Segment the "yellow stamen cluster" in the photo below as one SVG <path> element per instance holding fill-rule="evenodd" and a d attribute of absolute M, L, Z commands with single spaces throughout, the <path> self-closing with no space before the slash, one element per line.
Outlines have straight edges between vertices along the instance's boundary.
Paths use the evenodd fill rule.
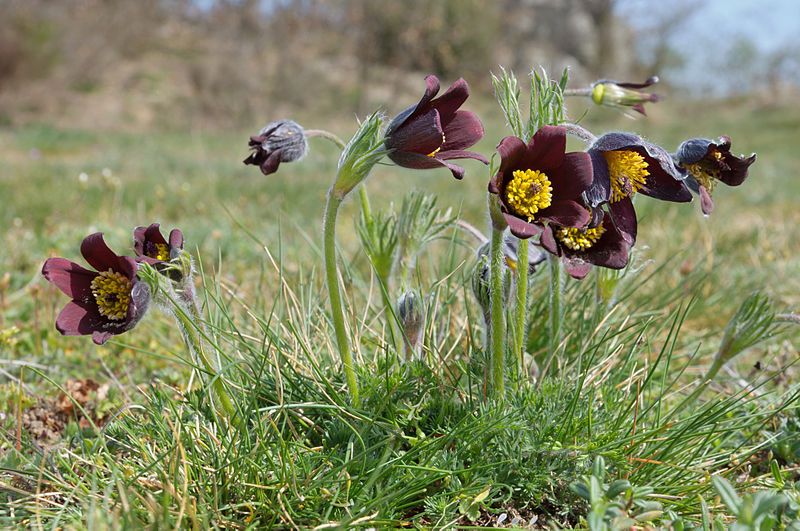
<path fill-rule="evenodd" d="M 441 145 L 433 151 L 426 156 L 430 157 L 434 157 L 441 149 L 443 145 L 446 141 L 446 138 L 444 132 L 442 132 L 442 145 Z"/>
<path fill-rule="evenodd" d="M 126 317 L 131 300 L 131 296 L 132 282 L 122 274 L 109 269 L 108 271 L 100 272 L 98 276 L 93 279 L 90 286 L 98 307 L 99 313 L 111 320 L 121 320 Z"/>
<path fill-rule="evenodd" d="M 642 155 L 634 151 L 621 150 L 619 151 L 608 151 L 603 153 L 608 166 L 611 188 L 610 202 L 616 202 L 626 197 L 631 197 L 646 184 L 646 177 L 650 174 L 647 163 Z"/>
<path fill-rule="evenodd" d="M 720 170 L 716 168 L 710 168 L 701 160 L 699 163 L 682 165 L 697 181 L 701 185 L 710 193 L 713 191 L 717 180 L 719 180 Z M 713 150 L 712 155 L 716 161 L 722 160 L 723 156 L 721 152 L 717 150 Z"/>
<path fill-rule="evenodd" d="M 169 246 L 166 244 L 159 243 L 157 244 L 153 244 L 153 249 L 149 254 L 151 258 L 163 261 L 167 261 L 170 259 Z"/>
<path fill-rule="evenodd" d="M 550 206 L 552 202 L 552 188 L 551 183 L 547 175 L 537 170 L 517 170 L 513 172 L 511 180 L 506 187 L 506 200 L 509 207 L 518 215 L 527 217 L 528 222 L 532 222 L 537 212 Z"/>
<path fill-rule="evenodd" d="M 563 245 L 572 250 L 579 251 L 584 251 L 592 247 L 601 237 L 606 231 L 601 222 L 597 227 L 583 229 L 579 228 L 561 228 L 556 231 L 556 237 Z"/>

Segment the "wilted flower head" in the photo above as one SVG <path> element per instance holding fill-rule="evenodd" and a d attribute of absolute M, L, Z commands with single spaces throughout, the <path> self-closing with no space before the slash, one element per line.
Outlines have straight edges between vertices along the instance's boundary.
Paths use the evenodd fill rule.
<path fill-rule="evenodd" d="M 148 286 L 137 278 L 137 263 L 133 258 L 116 255 L 104 242 L 102 233 L 95 233 L 84 239 L 81 246 L 81 253 L 85 259 L 96 271 L 89 270 L 64 258 L 49 258 L 41 269 L 44 277 L 72 299 L 62 310 L 56 320 L 56 329 L 64 335 L 91 335 L 95 344 L 103 344 L 111 337 L 132 329 L 146 312 L 150 301 L 150 292 Z"/>
<path fill-rule="evenodd" d="M 256 135 L 250 137 L 249 143 L 252 153 L 244 160 L 244 164 L 259 166 L 265 176 L 276 172 L 281 162 L 291 162 L 299 160 L 307 154 L 308 146 L 306 136 L 303 128 L 297 123 L 291 120 L 280 120 L 268 124 Z"/>
<path fill-rule="evenodd" d="M 728 136 L 722 136 L 716 141 L 700 138 L 689 139 L 680 145 L 676 154 L 678 165 L 689 174 L 686 182 L 701 196 L 701 206 L 704 214 L 710 214 L 714 208 L 711 194 L 718 180 L 729 186 L 740 186 L 748 175 L 749 167 L 756 161 L 756 155 L 752 154 L 748 157 L 734 155 L 730 152 L 731 140 Z"/>
<path fill-rule="evenodd" d="M 583 227 L 590 221 L 589 211 L 582 205 L 582 195 L 592 181 L 592 165 L 589 155 L 583 152 L 566 153 L 566 133 L 564 127 L 544 126 L 533 137 L 527 145 L 518 137 L 510 136 L 503 139 L 497 147 L 501 157 L 500 168 L 489 184 L 489 192 L 497 195 L 500 201 L 502 214 L 512 233 L 519 238 L 528 238 L 541 232 L 545 224 L 552 224 L 561 227 Z"/>
<path fill-rule="evenodd" d="M 483 125 L 475 114 L 469 111 L 459 110 L 469 96 L 469 89 L 465 80 L 459 79 L 441 97 L 435 98 L 441 88 L 437 76 L 430 75 L 425 78 L 426 90 L 421 100 L 396 116 L 390 123 L 385 134 L 385 145 L 389 150 L 388 157 L 399 166 L 412 169 L 448 168 L 456 179 L 463 179 L 464 169 L 447 161 L 454 159 L 472 158 L 488 164 L 488 160 L 480 154 L 465 150 L 480 140 L 484 134 Z"/>
<path fill-rule="evenodd" d="M 153 265 L 168 261 L 176 257 L 179 252 L 183 249 L 184 243 L 183 233 L 178 229 L 174 229 L 170 232 L 168 240 L 164 238 L 160 230 L 158 223 L 154 223 L 147 227 L 140 226 L 134 229 L 134 247 L 137 261 L 141 261 Z"/>
<path fill-rule="evenodd" d="M 629 251 L 632 244 L 617 226 L 609 213 L 600 210 L 600 219 L 596 224 L 581 228 L 568 227 L 564 228 L 546 226 L 540 240 L 541 246 L 554 255 L 562 257 L 569 274 L 575 278 L 584 278 L 593 265 L 614 269 L 622 269 L 627 265 L 629 257 Z"/>
<path fill-rule="evenodd" d="M 660 95 L 643 92 L 639 89 L 646 88 L 659 82 L 658 76 L 652 76 L 642 83 L 621 82 L 609 80 L 600 80 L 592 84 L 591 98 L 596 105 L 606 106 L 620 108 L 624 109 L 629 107 L 643 115 L 646 115 L 644 104 L 650 102 L 656 102 L 660 100 Z"/>

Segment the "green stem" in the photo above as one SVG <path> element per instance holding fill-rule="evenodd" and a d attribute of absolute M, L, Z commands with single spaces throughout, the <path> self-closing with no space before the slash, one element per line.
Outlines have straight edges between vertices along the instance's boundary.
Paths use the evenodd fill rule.
<path fill-rule="evenodd" d="M 517 251 L 517 282 L 516 289 L 514 343 L 516 358 L 518 362 L 518 368 L 519 374 L 518 383 L 521 382 L 524 371 L 524 354 L 527 308 L 528 273 L 529 275 L 528 261 L 529 243 L 528 239 L 520 239 Z"/>
<path fill-rule="evenodd" d="M 335 144 L 341 149 L 345 149 L 345 144 L 343 140 L 333 133 L 325 130 L 317 129 L 306 129 L 305 134 L 306 138 L 316 137 L 323 138 Z"/>
<path fill-rule="evenodd" d="M 503 263 L 504 259 L 503 244 L 503 232 L 493 228 L 492 232 L 490 252 L 490 304 L 491 330 L 490 334 L 493 387 L 493 391 L 496 399 L 501 401 L 504 397 L 504 361 L 505 353 L 504 344 L 506 335 L 505 310 L 503 302 L 503 278 L 504 274 Z"/>
<path fill-rule="evenodd" d="M 236 419 L 236 409 L 225 387 L 221 372 L 209 359 L 206 353 L 205 344 L 201 333 L 202 322 L 200 318 L 199 309 L 193 299 L 186 307 L 174 301 L 174 315 L 182 332 L 188 348 L 200 362 L 207 373 L 212 376 L 211 385 L 219 403 L 227 417 L 231 419 Z M 187 309 L 191 314 L 187 314 Z"/>
<path fill-rule="evenodd" d="M 550 275 L 549 312 L 549 347 L 547 360 L 543 367 L 543 373 L 548 369 L 556 354 L 561 342 L 561 325 L 563 317 L 562 301 L 563 283 L 563 277 L 561 269 L 561 262 L 558 256 L 548 255 Z"/>
<path fill-rule="evenodd" d="M 323 225 L 324 241 L 324 252 L 326 275 L 326 279 L 338 349 L 349 390 L 354 406 L 359 406 L 359 391 L 346 329 L 339 283 L 335 243 L 335 230 L 338 211 L 343 199 L 336 194 L 332 187 L 328 193 Z"/>

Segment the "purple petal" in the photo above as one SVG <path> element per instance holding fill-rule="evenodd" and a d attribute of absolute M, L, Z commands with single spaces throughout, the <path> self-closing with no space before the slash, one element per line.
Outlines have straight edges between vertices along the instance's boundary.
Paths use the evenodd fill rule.
<path fill-rule="evenodd" d="M 549 207 L 540 211 L 537 215 L 537 221 L 547 221 L 563 227 L 573 227 L 580 228 L 586 226 L 591 217 L 589 210 L 579 203 L 571 200 L 565 200 L 552 203 Z"/>
<path fill-rule="evenodd" d="M 63 335 L 71 336 L 82 335 L 87 335 L 93 332 L 101 329 L 105 322 L 98 312 L 96 305 L 93 303 L 71 301 L 60 312 L 56 320 L 56 329 Z"/>
<path fill-rule="evenodd" d="M 594 177 L 593 172 L 591 158 L 589 154 L 585 152 L 573 152 L 565 155 L 563 159 L 563 164 L 550 174 L 553 191 L 553 200 L 557 201 L 566 199 L 577 200 L 581 195 L 592 183 Z"/>
<path fill-rule="evenodd" d="M 278 149 L 269 154 L 266 158 L 260 165 L 260 169 L 264 175 L 269 175 L 274 173 L 277 171 L 281 161 L 282 155 L 282 150 Z"/>
<path fill-rule="evenodd" d="M 50 258 L 43 264 L 42 273 L 45 278 L 72 299 L 81 300 L 91 296 L 91 282 L 98 274 L 64 258 Z"/>
<path fill-rule="evenodd" d="M 636 240 L 638 228 L 638 224 L 635 210 L 631 198 L 626 197 L 614 203 L 609 203 L 609 208 L 611 220 L 620 232 L 625 240 L 629 245 L 633 245 Z"/>
<path fill-rule="evenodd" d="M 748 176 L 749 166 L 753 164 L 756 160 L 756 155 L 754 154 L 746 158 L 738 157 L 728 152 L 723 152 L 723 159 L 726 165 L 731 169 L 720 172 L 719 180 L 730 186 L 740 186 Z"/>
<path fill-rule="evenodd" d="M 442 151 L 460 150 L 470 147 L 479 141 L 485 134 L 484 128 L 481 122 L 475 114 L 469 111 L 457 111 L 452 119 L 447 123 L 443 125 L 443 131 L 445 139 L 445 143 L 440 147 Z"/>
<path fill-rule="evenodd" d="M 120 269 L 120 259 L 107 245 L 104 240 L 102 232 L 97 232 L 86 237 L 81 244 L 81 253 L 87 262 L 98 271 L 106 271 L 110 269 L 116 271 Z"/>
<path fill-rule="evenodd" d="M 183 249 L 184 245 L 184 238 L 181 230 L 177 229 L 173 229 L 169 235 L 169 244 L 170 248 L 177 249 Z"/>
<path fill-rule="evenodd" d="M 105 331 L 96 331 L 92 333 L 92 339 L 94 343 L 98 345 L 102 345 L 106 343 L 115 334 L 111 332 Z"/>
<path fill-rule="evenodd" d="M 442 147 L 444 135 L 438 110 L 431 109 L 423 114 L 410 118 L 400 127 L 387 137 L 385 143 L 387 148 L 397 151 L 417 153 L 423 155 L 427 155 Z"/>
<path fill-rule="evenodd" d="M 477 160 L 485 164 L 489 164 L 489 160 L 484 156 L 482 154 L 470 151 L 460 150 L 442 150 L 435 155 L 435 158 L 443 160 L 464 159 L 472 159 Z"/>
<path fill-rule="evenodd" d="M 160 225 L 157 223 L 153 223 L 146 229 L 145 233 L 145 237 L 147 241 L 153 242 L 157 244 L 167 244 L 167 242 L 163 236 L 160 230 Z"/>
<path fill-rule="evenodd" d="M 465 172 L 463 168 L 440 159 L 437 157 L 431 157 L 415 153 L 399 151 L 393 151 L 388 154 L 389 158 L 399 166 L 411 169 L 432 169 L 444 167 L 450 170 L 454 177 L 459 180 L 463 178 Z"/>
<path fill-rule="evenodd" d="M 573 278 L 579 280 L 583 279 L 591 270 L 592 264 L 579 259 L 576 259 L 566 259 L 563 261 L 567 273 Z"/>
<path fill-rule="evenodd" d="M 541 227 L 525 221 L 507 212 L 503 212 L 503 216 L 507 223 L 512 234 L 518 238 L 522 239 L 526 239 L 541 233 L 542 231 Z"/>
<path fill-rule="evenodd" d="M 554 235 L 553 226 L 547 225 L 544 229 L 541 235 L 540 240 L 540 246 L 552 254 L 557 256 L 561 255 L 559 248 Z"/>
<path fill-rule="evenodd" d="M 458 109 L 462 106 L 469 96 L 469 89 L 468 85 L 464 79 L 460 78 L 450 86 L 446 92 L 432 102 L 432 107 L 438 110 L 442 117 L 443 123 L 449 123 Z"/>
<path fill-rule="evenodd" d="M 527 150 L 527 147 L 523 140 L 515 136 L 507 136 L 501 140 L 496 149 L 502 159 L 498 173 L 503 174 L 509 173 L 513 170 L 518 168 Z M 511 175 L 507 176 L 510 180 Z"/>
<path fill-rule="evenodd" d="M 526 169 L 536 169 L 545 171 L 557 168 L 561 165 L 564 159 L 566 147 L 566 131 L 563 127 L 553 126 L 544 126 L 538 131 L 537 131 L 528 144 L 526 153 L 522 163 Z"/>

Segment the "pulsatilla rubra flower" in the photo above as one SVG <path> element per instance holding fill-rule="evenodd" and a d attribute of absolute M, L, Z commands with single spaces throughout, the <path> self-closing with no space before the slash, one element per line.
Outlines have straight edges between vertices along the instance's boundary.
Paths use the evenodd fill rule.
<path fill-rule="evenodd" d="M 502 214 L 512 233 L 519 238 L 527 238 L 541 233 L 545 223 L 560 227 L 583 227 L 590 221 L 590 213 L 582 204 L 582 195 L 592 182 L 592 166 L 589 154 L 582 152 L 566 153 L 566 133 L 564 127 L 544 126 L 533 137 L 527 145 L 518 137 L 510 136 L 503 139 L 497 147 L 501 160 L 500 168 L 489 184 L 489 192 L 499 196 Z"/>
<path fill-rule="evenodd" d="M 625 109 L 623 108 L 629 107 L 642 115 L 646 115 L 644 104 L 650 102 L 656 102 L 661 99 L 658 94 L 644 92 L 639 89 L 647 88 L 659 82 L 658 76 L 653 76 L 641 83 L 620 82 L 609 80 L 601 80 L 592 84 L 591 97 L 594 103 L 598 105 Z"/>
<path fill-rule="evenodd" d="M 87 262 L 98 271 L 92 271 L 63 258 L 49 258 L 41 269 L 44 277 L 72 299 L 62 310 L 56 320 L 56 329 L 64 335 L 91 335 L 95 344 L 103 344 L 111 337 L 132 329 L 146 312 L 150 301 L 150 292 L 148 286 L 137 278 L 136 274 L 138 265 L 133 258 L 116 255 L 104 242 L 102 233 L 95 233 L 84 239 L 81 246 L 81 253 Z"/>
<path fill-rule="evenodd" d="M 307 154 L 308 146 L 304 129 L 297 123 L 291 120 L 282 120 L 268 123 L 258 134 L 250 137 L 249 146 L 253 151 L 243 162 L 248 165 L 258 165 L 265 176 L 276 172 L 281 162 L 291 162 L 299 160 Z"/>
<path fill-rule="evenodd" d="M 436 76 L 430 75 L 425 78 L 426 90 L 421 100 L 398 115 L 391 121 L 386 131 L 384 142 L 389 151 L 388 157 L 399 166 L 412 169 L 448 168 L 456 179 L 463 179 L 464 169 L 447 161 L 455 159 L 472 158 L 488 164 L 488 160 L 480 154 L 465 150 L 480 140 L 484 134 L 484 128 L 478 117 L 470 111 L 459 110 L 469 96 L 469 87 L 463 79 L 459 79 L 443 94 L 436 99 L 441 84 Z"/>
<path fill-rule="evenodd" d="M 169 234 L 168 240 L 164 238 L 160 230 L 158 223 L 154 223 L 146 227 L 141 226 L 134 229 L 134 248 L 137 261 L 145 262 L 149 264 L 154 265 L 171 260 L 183 249 L 184 243 L 183 233 L 178 229 L 173 229 Z"/>
<path fill-rule="evenodd" d="M 711 194 L 718 180 L 729 186 L 740 186 L 748 176 L 749 166 L 755 162 L 757 156 L 753 153 L 748 157 L 734 155 L 730 152 L 731 140 L 728 136 L 722 136 L 716 142 L 708 139 L 696 138 L 685 141 L 679 146 L 676 156 L 679 166 L 688 173 L 687 183 L 700 195 L 702 211 L 706 214 L 710 214 L 713 209 Z"/>
<path fill-rule="evenodd" d="M 575 278 L 584 278 L 593 265 L 614 269 L 623 269 L 628 263 L 631 244 L 607 212 L 599 211 L 600 220 L 594 225 L 582 228 L 546 226 L 541 236 L 540 243 L 546 250 L 555 255 L 562 257 L 569 274 Z"/>
<path fill-rule="evenodd" d="M 592 159 L 594 175 L 592 184 L 586 194 L 586 202 L 594 209 L 607 203 L 614 222 L 631 245 L 635 240 L 637 229 L 636 217 L 631 198 L 637 193 L 666 201 L 681 202 L 689 202 L 693 197 L 683 182 L 685 176 L 676 169 L 671 156 L 662 148 L 645 140 L 634 134 L 622 132 L 613 132 L 602 136 L 587 150 Z"/>

